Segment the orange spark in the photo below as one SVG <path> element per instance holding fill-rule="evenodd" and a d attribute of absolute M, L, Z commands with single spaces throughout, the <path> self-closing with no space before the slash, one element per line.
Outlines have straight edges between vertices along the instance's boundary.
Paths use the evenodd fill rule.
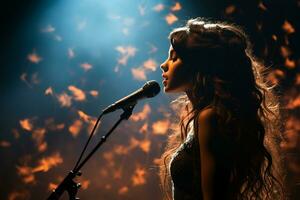
<path fill-rule="evenodd" d="M 139 81 L 145 80 L 147 79 L 145 69 L 143 68 L 131 68 L 131 70 L 133 77 L 137 80 L 141 80 Z"/>
<path fill-rule="evenodd" d="M 281 46 L 280 48 L 280 52 L 283 58 L 286 58 L 290 56 L 291 55 L 291 51 L 289 47 L 287 46 Z"/>
<path fill-rule="evenodd" d="M 145 153 L 149 153 L 151 144 L 151 141 L 146 139 L 142 141 L 141 141 L 139 145 L 139 146 Z"/>
<path fill-rule="evenodd" d="M 91 95 L 95 97 L 97 97 L 99 94 L 99 92 L 95 90 L 92 90 L 88 93 Z"/>
<path fill-rule="evenodd" d="M 296 66 L 296 65 L 295 61 L 288 58 L 286 58 L 285 61 L 284 65 L 288 68 L 291 69 L 295 68 Z"/>
<path fill-rule="evenodd" d="M 32 172 L 46 172 L 50 170 L 52 168 L 62 163 L 63 161 L 63 160 L 59 153 L 56 153 L 52 155 L 41 159 L 40 161 L 39 159 L 38 165 L 32 169 Z"/>
<path fill-rule="evenodd" d="M 90 71 L 88 70 L 92 69 L 93 66 L 91 64 L 87 63 L 83 63 L 79 66 L 85 70 L 83 71 Z"/>
<path fill-rule="evenodd" d="M 128 154 L 129 148 L 126 146 L 121 145 L 117 145 L 113 150 L 115 154 L 120 155 L 124 155 Z"/>
<path fill-rule="evenodd" d="M 170 25 L 176 22 L 177 20 L 178 22 L 178 19 L 174 14 L 170 13 L 165 17 L 166 22 Z"/>
<path fill-rule="evenodd" d="M 287 34 L 291 34 L 295 32 L 295 30 L 293 26 L 289 21 L 285 20 L 282 26 L 282 28 Z"/>
<path fill-rule="evenodd" d="M 85 190 L 89 187 L 90 183 L 90 181 L 88 180 L 84 180 L 79 183 L 81 183 L 81 187 L 84 191 Z"/>
<path fill-rule="evenodd" d="M 145 104 L 142 111 L 140 112 L 135 113 L 131 116 L 131 120 L 136 121 L 140 121 L 144 120 L 148 117 L 151 112 L 151 108 L 149 104 Z"/>
<path fill-rule="evenodd" d="M 63 107 L 70 107 L 72 103 L 72 101 L 71 103 L 72 97 L 67 94 L 64 92 L 61 94 L 57 95 L 57 98 L 62 108 Z"/>
<path fill-rule="evenodd" d="M 53 95 L 53 91 L 52 87 L 48 87 L 45 91 L 45 95 Z"/>
<path fill-rule="evenodd" d="M 31 131 L 33 130 L 33 127 L 32 120 L 31 120 L 27 118 L 27 119 L 20 120 L 19 122 L 21 126 L 24 130 Z"/>
<path fill-rule="evenodd" d="M 265 5 L 264 6 L 263 2 L 259 2 L 258 6 L 261 10 L 266 11 L 267 9 Z"/>
<path fill-rule="evenodd" d="M 144 185 L 146 182 L 145 175 L 146 177 L 146 170 L 144 168 L 138 167 L 137 167 L 134 172 L 133 176 L 131 177 L 132 185 L 135 186 Z"/>
<path fill-rule="evenodd" d="M 300 76 L 299 72 L 296 76 L 295 86 L 296 85 L 300 85 Z"/>
<path fill-rule="evenodd" d="M 156 61 L 152 59 L 149 59 L 143 63 L 143 67 L 146 69 L 148 69 L 152 71 L 155 71 L 157 67 L 157 65 Z"/>
<path fill-rule="evenodd" d="M 128 193 L 128 189 L 129 190 L 127 186 L 125 186 L 121 187 L 118 191 L 118 194 L 121 195 Z"/>
<path fill-rule="evenodd" d="M 140 133 L 144 133 L 144 134 L 148 132 L 148 123 L 145 123 L 139 130 Z"/>
<path fill-rule="evenodd" d="M 164 5 L 160 3 L 161 4 L 157 4 L 157 5 L 153 7 L 153 10 L 156 10 L 154 11 L 159 12 L 163 10 L 164 9 Z"/>
<path fill-rule="evenodd" d="M 277 36 L 274 34 L 273 33 L 272 38 L 275 42 L 276 41 L 278 40 Z"/>
<path fill-rule="evenodd" d="M 282 80 L 285 76 L 285 74 L 282 70 L 276 69 L 274 70 L 268 74 L 267 78 L 273 85 L 277 85 L 281 79 Z"/>
<path fill-rule="evenodd" d="M 57 184 L 50 182 L 48 185 L 48 190 L 51 191 L 52 191 L 57 188 L 58 184 Z"/>
<path fill-rule="evenodd" d="M 225 14 L 229 15 L 235 12 L 236 10 L 236 6 L 234 5 L 230 5 L 226 7 L 225 10 Z"/>
<path fill-rule="evenodd" d="M 31 62 L 37 64 L 43 59 L 35 52 L 34 52 L 30 54 L 28 54 L 27 59 Z"/>
<path fill-rule="evenodd" d="M 289 98 L 289 101 L 287 105 L 286 106 L 287 109 L 295 109 L 299 107 L 300 107 L 300 95 L 297 96 L 297 97 L 293 99 Z"/>
<path fill-rule="evenodd" d="M 78 135 L 82 128 L 82 124 L 83 125 L 81 120 L 75 120 L 71 126 L 69 126 L 69 129 L 68 129 L 72 136 L 75 137 Z"/>
<path fill-rule="evenodd" d="M 181 4 L 178 2 L 177 1 L 173 7 L 171 7 L 171 11 L 178 11 L 182 9 Z"/>
<path fill-rule="evenodd" d="M 68 89 L 72 92 L 74 99 L 78 101 L 82 101 L 86 100 L 86 96 L 83 90 L 80 89 L 72 85 L 71 85 L 67 87 L 69 88 Z"/>
<path fill-rule="evenodd" d="M 114 173 L 113 178 L 116 179 L 121 179 L 122 177 L 122 168 L 121 168 L 114 170 Z"/>
<path fill-rule="evenodd" d="M 170 121 L 167 119 L 163 120 L 161 120 L 156 122 L 152 124 L 152 129 L 154 134 L 161 135 L 162 135 L 166 134 L 168 130 L 170 127 Z"/>
<path fill-rule="evenodd" d="M 46 129 L 44 128 L 37 128 L 39 129 L 35 129 L 32 134 L 32 137 L 36 144 L 38 148 L 39 153 L 40 152 L 44 152 L 47 148 L 47 144 L 44 139 L 45 137 Z"/>
<path fill-rule="evenodd" d="M 122 65 L 126 65 L 127 63 L 128 58 L 135 56 L 135 55 L 137 51 L 137 49 L 135 47 L 131 46 L 118 46 L 117 45 L 116 50 L 121 53 L 121 58 L 118 59 L 118 64 Z"/>
<path fill-rule="evenodd" d="M 13 200 L 26 199 L 30 199 L 30 195 L 29 191 L 25 190 L 21 190 L 23 191 L 14 191 L 8 194 L 8 200 Z"/>

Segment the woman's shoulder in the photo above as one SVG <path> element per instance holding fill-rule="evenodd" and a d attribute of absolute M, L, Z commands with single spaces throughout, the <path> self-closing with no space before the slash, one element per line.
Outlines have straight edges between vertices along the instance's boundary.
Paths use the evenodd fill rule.
<path fill-rule="evenodd" d="M 208 107 L 210 108 L 206 108 L 202 110 L 201 110 L 198 116 L 198 122 L 200 125 L 211 126 L 216 125 L 217 122 L 219 117 L 218 116 L 216 109 L 212 107 Z"/>

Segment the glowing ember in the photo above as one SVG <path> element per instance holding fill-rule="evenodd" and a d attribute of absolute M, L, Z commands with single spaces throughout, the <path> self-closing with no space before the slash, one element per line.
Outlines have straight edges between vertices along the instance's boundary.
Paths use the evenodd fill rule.
<path fill-rule="evenodd" d="M 40 152 L 44 152 L 47 148 L 47 144 L 45 140 L 44 141 L 46 130 L 45 128 L 39 128 L 35 130 L 34 130 L 32 134 L 32 137 L 34 141 L 35 141 L 38 148 L 39 153 Z"/>
<path fill-rule="evenodd" d="M 177 20 L 178 22 L 178 18 L 173 14 L 172 13 L 168 14 L 165 18 L 166 22 L 170 25 L 176 22 Z"/>
<path fill-rule="evenodd" d="M 235 12 L 236 10 L 236 6 L 234 5 L 230 5 L 225 8 L 225 12 L 228 16 L 229 15 Z"/>
<path fill-rule="evenodd" d="M 131 177 L 132 185 L 135 186 L 144 185 L 146 182 L 146 177 L 145 179 L 146 174 L 146 170 L 144 168 L 138 167 L 137 167 L 134 172 L 133 176 Z"/>
<path fill-rule="evenodd" d="M 27 58 L 28 60 L 33 63 L 37 64 L 43 59 L 35 52 L 32 53 L 27 56 Z"/>
<path fill-rule="evenodd" d="M 75 137 L 78 135 L 82 128 L 83 123 L 82 122 L 81 120 L 75 120 L 71 126 L 69 126 L 69 129 L 68 129 L 72 136 Z"/>
<path fill-rule="evenodd" d="M 64 92 L 61 94 L 57 95 L 57 98 L 62 108 L 63 107 L 70 107 L 72 103 L 72 97 L 67 94 Z"/>
<path fill-rule="evenodd" d="M 80 89 L 72 85 L 71 84 L 68 88 L 72 93 L 75 100 L 79 101 L 83 101 L 86 100 L 86 96 L 84 92 L 85 91 L 83 91 Z"/>
<path fill-rule="evenodd" d="M 171 11 L 178 11 L 182 9 L 181 4 L 178 2 L 177 1 L 173 7 L 171 7 Z"/>
<path fill-rule="evenodd" d="M 53 95 L 53 91 L 52 87 L 48 87 L 45 91 L 45 95 Z"/>
<path fill-rule="evenodd" d="M 128 193 L 128 189 L 129 190 L 127 186 L 125 186 L 121 187 L 118 191 L 118 194 L 121 195 Z"/>
<path fill-rule="evenodd" d="M 289 21 L 285 20 L 283 26 L 282 24 L 282 28 L 286 33 L 291 34 L 295 32 L 295 30 L 291 23 Z"/>
<path fill-rule="evenodd" d="M 88 71 L 92 69 L 93 66 L 91 64 L 87 63 L 83 63 L 79 66 L 85 70 L 83 71 Z"/>
<path fill-rule="evenodd" d="M 134 113 L 131 117 L 130 119 L 134 121 L 139 121 L 144 120 L 148 117 L 151 112 L 151 108 L 149 104 L 145 104 L 142 111 L 140 112 Z"/>
<path fill-rule="evenodd" d="M 145 69 L 143 68 L 131 68 L 131 71 L 134 78 L 135 79 L 140 81 L 147 80 L 146 73 Z"/>
<path fill-rule="evenodd" d="M 91 90 L 90 92 L 89 90 L 89 94 L 95 97 L 97 97 L 99 94 L 99 92 L 95 90 Z"/>
<path fill-rule="evenodd" d="M 154 11 L 159 12 L 163 10 L 164 9 L 164 5 L 160 3 L 161 4 L 157 4 L 157 5 L 153 7 L 153 10 L 156 10 Z"/>
<path fill-rule="evenodd" d="M 121 58 L 118 59 L 118 64 L 124 65 L 128 64 L 127 63 L 128 58 L 135 56 L 137 49 L 135 47 L 129 46 L 118 46 L 117 45 L 116 50 L 121 53 Z"/>
<path fill-rule="evenodd" d="M 170 127 L 170 121 L 167 119 L 163 120 L 161 120 L 156 122 L 152 124 L 152 129 L 154 134 L 161 135 L 162 135 L 166 134 L 168 130 Z"/>
<path fill-rule="evenodd" d="M 27 118 L 28 119 L 20 120 L 19 122 L 20 124 L 23 129 L 28 131 L 32 131 L 33 127 L 32 120 L 31 120 Z"/>
<path fill-rule="evenodd" d="M 146 69 L 148 69 L 152 71 L 155 71 L 157 67 L 157 65 L 156 61 L 152 59 L 149 59 L 143 63 L 143 67 Z"/>

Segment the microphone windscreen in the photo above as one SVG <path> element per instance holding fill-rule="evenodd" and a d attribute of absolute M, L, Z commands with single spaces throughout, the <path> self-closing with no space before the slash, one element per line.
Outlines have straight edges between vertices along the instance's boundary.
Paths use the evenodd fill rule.
<path fill-rule="evenodd" d="M 152 80 L 147 82 L 146 82 L 144 86 L 143 85 L 143 89 L 147 97 L 150 98 L 156 96 L 160 91 L 160 87 L 158 83 L 156 81 Z"/>

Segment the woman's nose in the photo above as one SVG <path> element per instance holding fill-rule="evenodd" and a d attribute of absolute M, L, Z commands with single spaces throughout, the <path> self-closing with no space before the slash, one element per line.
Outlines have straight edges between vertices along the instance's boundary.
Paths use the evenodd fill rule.
<path fill-rule="evenodd" d="M 166 72 L 168 68 L 167 67 L 166 62 L 165 62 L 161 64 L 160 68 L 165 72 Z"/>

